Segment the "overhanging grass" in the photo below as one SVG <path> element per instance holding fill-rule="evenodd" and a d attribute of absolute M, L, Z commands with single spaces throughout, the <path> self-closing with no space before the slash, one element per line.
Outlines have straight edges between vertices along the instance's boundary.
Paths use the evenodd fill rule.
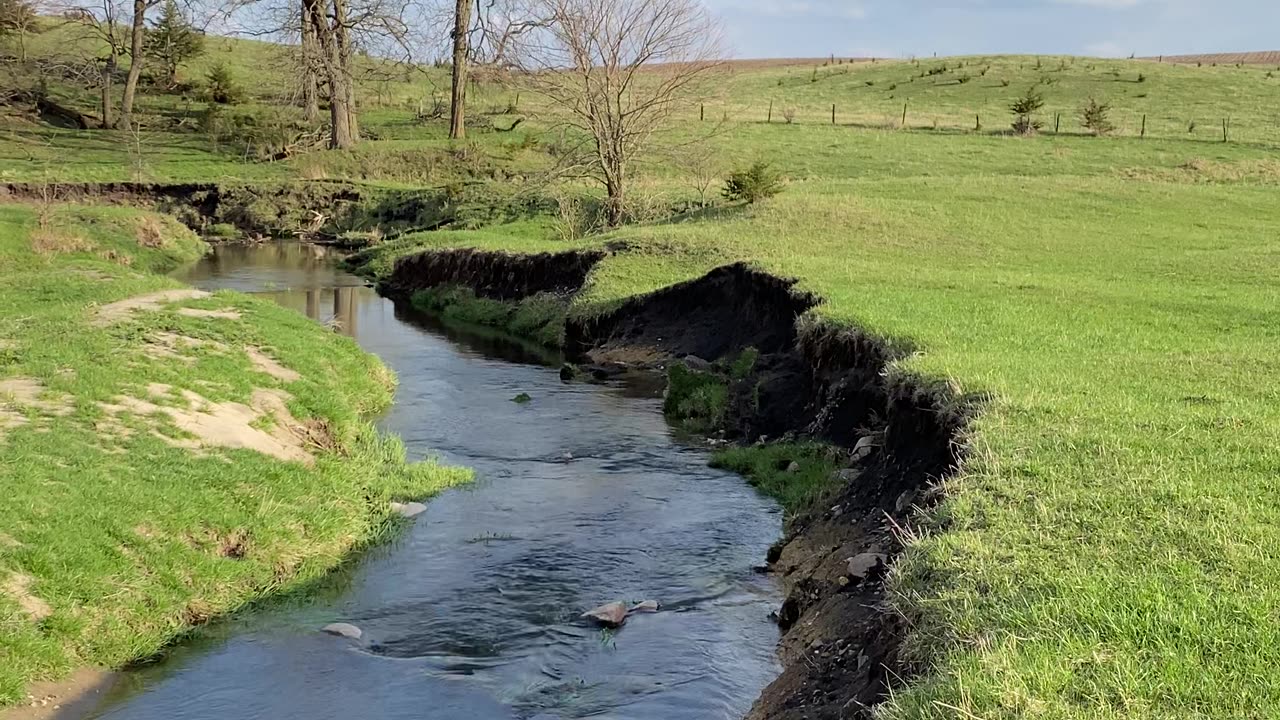
<path fill-rule="evenodd" d="M 391 402 L 390 372 L 350 341 L 269 302 L 225 291 L 189 306 L 239 311 L 241 319 L 187 317 L 171 310 L 141 313 L 106 328 L 90 322 L 95 305 L 177 285 L 156 273 L 198 257 L 203 244 L 175 223 L 121 208 L 30 207 L 0 205 L 0 379 L 34 378 L 46 388 L 42 399 L 66 407 L 65 414 L 18 404 L 27 422 L 0 434 L 0 577 L 30 576 L 29 592 L 48 605 L 52 613 L 38 622 L 20 608 L 18 598 L 0 590 L 0 705 L 20 700 L 27 682 L 56 677 L 79 665 L 115 666 L 152 653 L 195 624 L 318 578 L 393 527 L 388 506 L 390 499 L 426 496 L 466 476 L 431 463 L 408 466 L 399 440 L 379 435 L 365 418 Z M 311 467 L 246 450 L 183 450 L 151 432 L 174 433 L 156 419 L 134 418 L 117 425 L 99 405 L 122 395 L 146 399 L 151 382 L 197 393 L 213 402 L 245 402 L 255 388 L 285 390 L 293 416 L 323 424 L 331 443 Z M 187 351 L 190 361 L 144 354 L 146 339 L 158 332 L 179 334 L 207 344 Z M 254 370 L 244 349 L 258 346 L 303 378 L 288 383 Z M 153 223 L 160 233 L 138 236 L 140 223 Z"/>

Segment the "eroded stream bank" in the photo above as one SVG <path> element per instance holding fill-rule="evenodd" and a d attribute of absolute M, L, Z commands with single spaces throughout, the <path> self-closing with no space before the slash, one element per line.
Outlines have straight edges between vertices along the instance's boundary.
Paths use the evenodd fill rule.
<path fill-rule="evenodd" d="M 836 447 L 842 469 L 836 487 L 798 515 L 768 555 L 770 569 L 784 582 L 786 598 L 778 613 L 784 671 L 762 694 L 747 717 L 755 720 L 864 717 L 913 671 L 910 662 L 899 654 L 907 622 L 886 597 L 885 580 L 902 547 L 901 533 L 918 509 L 936 502 L 936 482 L 958 469 L 964 451 L 963 434 L 979 399 L 965 396 L 946 384 L 893 372 L 890 367 L 903 351 L 857 331 L 824 324 L 807 314 L 821 299 L 795 290 L 793 282 L 736 263 L 712 271 L 706 276 L 630 300 L 601 315 L 567 318 L 562 336 L 568 358 L 602 377 L 621 367 L 664 369 L 675 363 L 724 388 L 724 406 L 712 420 L 712 429 L 737 442 L 758 444 L 783 439 L 815 439 Z M 381 285 L 384 292 L 404 298 L 451 283 L 464 286 L 481 298 L 517 304 L 539 295 L 572 297 L 604 252 L 526 256 L 444 249 L 401 258 Z M 750 353 L 750 364 L 741 369 L 743 353 Z"/>
<path fill-rule="evenodd" d="M 780 531 L 781 513 L 733 474 L 707 468 L 705 452 L 677 441 L 660 415 L 660 399 L 644 388 L 561 383 L 556 364 L 540 350 L 492 338 L 446 331 L 374 294 L 354 277 L 335 271 L 325 249 L 299 245 L 222 247 L 187 279 L 199 287 L 262 291 L 352 335 L 399 373 L 398 401 L 380 423 L 403 436 L 412 455 L 438 451 L 449 462 L 476 468 L 477 482 L 434 499 L 401 541 L 370 554 L 336 593 L 311 605 L 252 618 L 220 639 L 175 650 L 165 662 L 131 672 L 89 717 L 98 718 L 522 718 L 738 718 L 779 670 L 774 650 L 779 633 L 767 617 L 782 601 L 775 581 L 753 570 Z M 577 614 L 606 600 L 661 600 L 664 612 L 636 617 L 617 633 L 604 633 L 578 622 Z M 365 632 L 358 644 L 317 632 L 333 620 L 354 623 Z M 531 395 L 529 404 L 511 402 L 519 392 Z"/>

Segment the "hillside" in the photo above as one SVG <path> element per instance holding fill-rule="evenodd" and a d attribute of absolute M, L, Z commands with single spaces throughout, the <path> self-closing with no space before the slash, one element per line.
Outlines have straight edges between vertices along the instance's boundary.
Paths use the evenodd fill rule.
<path fill-rule="evenodd" d="M 891 573 L 888 606 L 908 624 L 903 665 L 916 672 L 881 710 L 883 718 L 1065 718 L 1273 717 L 1280 714 L 1279 560 L 1273 551 L 1280 522 L 1280 365 L 1277 361 L 1280 173 L 1279 73 L 1267 66 L 1034 56 L 729 64 L 705 102 L 681 109 L 667 150 L 645 158 L 632 185 L 628 225 L 602 229 L 589 213 L 598 191 L 583 184 L 542 182 L 558 151 L 557 111 L 507 78 L 486 78 L 472 92 L 473 129 L 467 143 L 449 143 L 443 121 L 428 111 L 445 86 L 443 69 L 394 70 L 369 60 L 363 70 L 361 121 L 369 138 L 352 152 L 304 151 L 274 162 L 258 160 L 272 133 L 297 122 L 282 48 L 220 39 L 185 74 L 190 80 L 223 61 L 246 87 L 246 103 L 212 110 L 197 94 L 147 94 L 138 132 L 54 129 L 25 110 L 11 110 L 0 133 L 0 181 L 193 181 L 328 180 L 444 192 L 455 214 L 433 228 L 382 241 L 366 271 L 384 275 L 398 256 L 448 246 L 530 252 L 585 247 L 623 248 L 597 265 L 570 312 L 590 318 L 621 302 L 737 261 L 789 278 L 824 299 L 811 317 L 903 350 L 887 371 L 988 399 L 968 438 L 968 462 L 900 532 L 908 546 Z M 718 202 L 722 177 L 760 159 L 785 176 L 782 193 L 755 204 Z M 1039 135 L 1012 136 L 1008 104 L 1032 87 L 1044 96 Z M 1115 133 L 1096 138 L 1081 126 L 1081 108 L 1092 98 L 1110 104 Z M 52 93 L 91 112 L 91 90 L 55 80 Z M 230 132 L 210 128 L 209 115 L 237 119 Z M 709 152 L 695 152 L 682 142 L 700 136 Z"/>

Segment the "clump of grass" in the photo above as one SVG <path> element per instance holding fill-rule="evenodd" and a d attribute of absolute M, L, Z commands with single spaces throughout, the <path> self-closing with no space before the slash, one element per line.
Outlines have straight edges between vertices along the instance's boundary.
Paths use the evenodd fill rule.
<path fill-rule="evenodd" d="M 814 501 L 840 484 L 836 471 L 840 468 L 830 447 L 819 444 L 801 444 L 782 443 L 762 446 L 724 448 L 714 452 L 711 466 L 730 470 L 744 476 L 757 489 L 776 500 L 790 513 L 800 512 L 810 507 Z"/>
<path fill-rule="evenodd" d="M 668 369 L 668 384 L 664 400 L 664 413 L 690 432 L 708 433 L 720 428 L 725 420 L 728 397 L 728 381 L 715 373 L 694 370 L 681 363 L 673 363 Z"/>

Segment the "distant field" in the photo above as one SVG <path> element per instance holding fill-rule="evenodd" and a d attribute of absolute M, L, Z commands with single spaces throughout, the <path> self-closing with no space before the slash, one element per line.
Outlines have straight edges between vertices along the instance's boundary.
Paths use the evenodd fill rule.
<path fill-rule="evenodd" d="M 1221 53 L 1179 55 L 1169 55 L 1163 56 L 1164 62 L 1182 63 L 1225 64 L 1234 64 L 1241 63 L 1245 64 L 1280 65 L 1280 51 L 1257 51 L 1255 52 Z"/>

